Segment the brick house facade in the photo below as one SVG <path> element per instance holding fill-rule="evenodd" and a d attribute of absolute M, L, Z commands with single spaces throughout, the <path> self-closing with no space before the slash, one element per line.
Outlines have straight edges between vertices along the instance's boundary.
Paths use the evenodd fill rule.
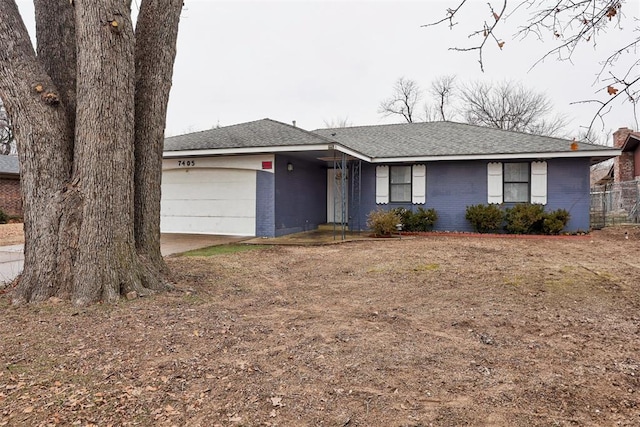
<path fill-rule="evenodd" d="M 614 182 L 625 182 L 640 179 L 640 132 L 635 132 L 627 127 L 616 130 L 613 135 L 614 143 L 614 147 L 622 149 L 621 155 L 614 160 Z"/>
<path fill-rule="evenodd" d="M 0 209 L 5 213 L 11 216 L 23 217 L 23 212 L 22 197 L 20 185 L 19 168 L 19 163 L 16 156 L 12 156 L 0 155 Z"/>

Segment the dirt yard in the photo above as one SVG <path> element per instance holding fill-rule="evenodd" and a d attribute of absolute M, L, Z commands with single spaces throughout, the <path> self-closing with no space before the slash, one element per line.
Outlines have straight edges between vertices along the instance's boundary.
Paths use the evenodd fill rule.
<path fill-rule="evenodd" d="M 202 258 L 176 257 L 168 259 L 180 291 L 108 306 L 77 308 L 55 301 L 36 306 L 12 307 L 7 293 L 0 296 L 0 426 L 96 425 L 101 426 L 462 426 L 640 426 L 640 228 L 614 228 L 585 237 L 528 239 L 439 236 L 352 242 L 338 245 L 306 247 L 281 246 Z"/>
<path fill-rule="evenodd" d="M 24 243 L 23 228 L 23 223 L 13 223 L 11 224 L 0 224 L 0 246 L 13 245 L 20 244 Z"/>

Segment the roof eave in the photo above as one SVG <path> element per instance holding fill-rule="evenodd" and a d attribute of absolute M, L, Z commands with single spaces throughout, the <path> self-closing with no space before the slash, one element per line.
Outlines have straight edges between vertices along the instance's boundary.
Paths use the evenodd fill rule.
<path fill-rule="evenodd" d="M 636 133 L 632 133 L 628 135 L 626 140 L 621 149 L 624 152 L 634 152 L 640 143 L 640 136 Z"/>
<path fill-rule="evenodd" d="M 222 155 L 252 154 L 269 153 L 274 153 L 294 151 L 304 151 L 327 150 L 330 144 L 316 144 L 312 145 L 283 146 L 265 147 L 246 147 L 224 148 L 192 149 L 169 151 L 163 151 L 163 158 L 186 157 L 196 157 Z"/>
<path fill-rule="evenodd" d="M 609 150 L 586 150 L 566 152 L 544 152 L 522 153 L 506 153 L 484 154 L 449 155 L 435 156 L 416 156 L 394 157 L 381 157 L 372 159 L 371 163 L 388 163 L 411 162 L 426 162 L 445 161 L 468 160 L 496 160 L 519 159 L 538 159 L 561 158 L 596 158 L 604 160 L 621 155 L 621 150 L 617 149 L 611 149 Z"/>
<path fill-rule="evenodd" d="M 163 158 L 192 157 L 216 156 L 225 155 L 259 154 L 272 153 L 294 152 L 315 151 L 328 151 L 333 149 L 359 159 L 371 162 L 371 158 L 339 144 L 328 143 L 326 144 L 300 145 L 265 147 L 245 147 L 227 148 L 186 150 L 164 151 Z"/>

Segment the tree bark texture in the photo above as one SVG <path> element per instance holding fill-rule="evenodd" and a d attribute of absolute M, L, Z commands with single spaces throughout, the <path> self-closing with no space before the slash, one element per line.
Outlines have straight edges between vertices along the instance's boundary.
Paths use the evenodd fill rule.
<path fill-rule="evenodd" d="M 137 288 L 136 263 L 133 228 L 133 176 L 134 164 L 133 149 L 134 127 L 134 35 L 126 2 L 110 0 L 99 2 L 76 2 L 78 64 L 77 103 L 74 161 L 74 175 L 82 200 L 82 223 L 79 231 L 78 264 L 74 278 L 73 302 L 83 304 L 98 300 L 115 301 L 122 290 L 129 291 Z"/>
<path fill-rule="evenodd" d="M 69 129 L 73 133 L 74 129 L 76 102 L 76 54 L 75 15 L 72 3 L 68 0 L 34 0 L 36 25 L 37 51 L 38 58 L 58 89 L 62 105 L 66 110 Z M 74 146 L 69 143 L 69 150 Z"/>
<path fill-rule="evenodd" d="M 71 171 L 71 157 L 68 148 L 71 138 L 68 128 L 65 109 L 60 106 L 59 94 L 53 82 L 37 59 L 14 0 L 0 0 L 2 15 L 0 22 L 0 81 L 0 95 L 11 118 L 16 139 L 19 143 L 18 152 L 21 165 L 21 184 L 24 202 L 25 268 L 14 296 L 16 302 L 41 301 L 59 293 L 63 276 L 59 270 L 58 252 L 61 248 L 59 231 L 60 227 L 61 204 Z"/>
<path fill-rule="evenodd" d="M 14 0 L 0 0 L 0 95 L 14 126 L 20 160 L 25 216 L 25 254 L 24 273 L 16 280 L 14 303 L 41 301 L 53 296 L 69 299 L 79 305 L 102 301 L 113 302 L 130 291 L 145 294 L 169 287 L 164 278 L 167 271 L 160 255 L 159 202 L 163 133 L 172 71 L 179 14 L 173 1 L 143 1 L 141 22 L 159 22 L 172 27 L 159 30 L 152 23 L 136 45 L 128 0 L 101 0 L 97 1 L 35 0 L 38 48 L 36 56 Z M 136 232 L 134 222 L 135 190 L 138 186 L 154 197 L 140 197 L 141 224 L 147 224 L 149 238 L 136 249 Z M 142 151 L 149 151 L 144 167 L 136 167 L 135 141 L 141 141 Z M 136 47 L 143 49 L 138 60 L 143 71 L 136 74 Z M 136 96 L 150 111 L 136 112 Z M 153 56 L 160 66 L 151 65 L 148 56 Z M 144 215 L 154 215 L 159 218 L 145 219 Z M 136 183 L 140 176 L 145 184 Z M 152 255 L 160 258 L 151 263 Z"/>
<path fill-rule="evenodd" d="M 135 64 L 136 68 L 135 125 L 135 191 L 134 195 L 135 237 L 138 254 L 157 271 L 166 272 L 166 266 L 160 252 L 160 205 L 161 197 L 160 186 L 153 184 L 161 181 L 162 167 L 162 156 L 168 99 L 172 83 L 173 67 L 176 55 L 176 46 L 179 20 L 183 4 L 183 0 L 147 0 L 142 3 L 136 27 L 136 49 Z"/>

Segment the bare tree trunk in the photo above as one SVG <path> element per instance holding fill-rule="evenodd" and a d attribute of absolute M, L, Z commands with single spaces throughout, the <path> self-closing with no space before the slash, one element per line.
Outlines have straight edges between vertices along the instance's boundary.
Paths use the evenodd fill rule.
<path fill-rule="evenodd" d="M 74 304 L 85 304 L 101 300 L 111 302 L 117 300 L 122 292 L 141 289 L 135 250 L 133 225 L 134 117 L 134 34 L 126 1 L 106 0 L 93 2 L 76 2 L 78 58 L 77 106 L 74 169 L 82 206 L 82 222 L 79 234 L 77 267 L 74 278 L 73 297 Z"/>
<path fill-rule="evenodd" d="M 153 0 L 141 10 L 139 73 L 135 72 L 135 43 L 129 0 L 100 0 L 69 3 L 65 0 L 35 0 L 39 57 L 36 56 L 14 0 L 0 0 L 0 96 L 4 101 L 18 141 L 25 215 L 25 264 L 14 293 L 14 303 L 42 301 L 52 296 L 70 299 L 77 305 L 100 301 L 113 302 L 129 291 L 145 294 L 169 287 L 162 278 L 166 268 L 160 254 L 159 235 L 159 204 L 162 144 L 181 2 Z M 141 240 L 137 254 L 134 224 L 134 176 L 139 177 Z M 141 165 L 136 175 L 134 143 L 139 140 Z M 136 112 L 136 95 L 139 99 Z"/>
<path fill-rule="evenodd" d="M 160 186 L 162 171 L 162 156 L 167 107 L 172 80 L 179 21 L 183 0 L 143 0 L 136 28 L 136 56 L 135 133 L 135 200 L 134 204 L 136 248 L 143 262 L 148 264 L 151 271 L 167 273 L 167 269 L 160 251 Z"/>
<path fill-rule="evenodd" d="M 70 133 L 74 133 L 76 106 L 76 50 L 75 13 L 71 2 L 67 0 L 34 0 L 36 24 L 37 55 L 45 70 L 59 90 L 61 104 L 66 110 Z M 73 145 L 70 139 L 69 144 L 69 152 L 72 153 Z"/>
<path fill-rule="evenodd" d="M 15 302 L 41 301 L 61 292 L 64 276 L 60 271 L 58 256 L 60 241 L 61 200 L 65 197 L 64 190 L 70 174 L 71 162 L 69 147 L 71 136 L 68 130 L 65 109 L 61 107 L 59 94 L 52 81 L 36 58 L 29 36 L 13 0 L 0 0 L 0 8 L 3 14 L 0 25 L 0 94 L 11 117 L 16 139 L 19 143 L 18 152 L 21 165 L 21 181 L 24 203 L 25 259 L 24 270 L 14 294 Z"/>

